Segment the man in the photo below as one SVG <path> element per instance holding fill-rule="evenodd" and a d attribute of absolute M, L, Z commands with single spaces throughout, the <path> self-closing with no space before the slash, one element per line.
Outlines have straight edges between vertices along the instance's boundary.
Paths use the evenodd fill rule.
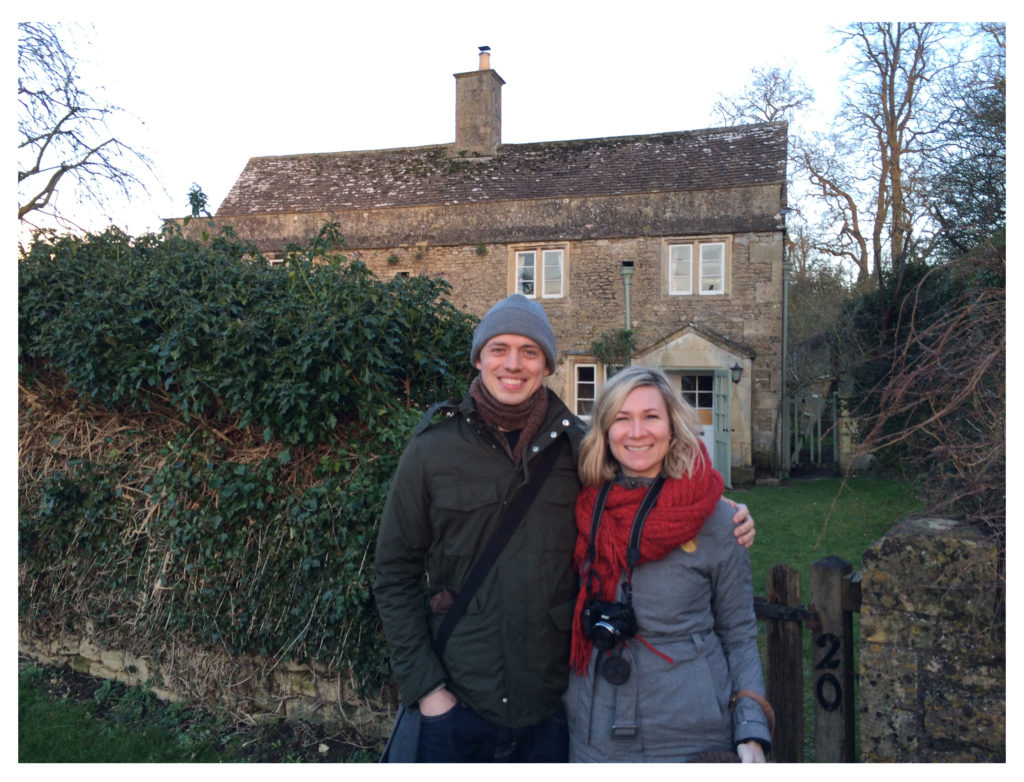
<path fill-rule="evenodd" d="M 492 307 L 475 329 L 470 359 L 479 372 L 462 402 L 440 404 L 427 413 L 412 435 L 394 476 L 377 540 L 375 594 L 403 703 L 418 707 L 422 717 L 418 756 L 420 762 L 566 762 L 567 730 L 561 700 L 568 681 L 569 646 L 577 580 L 570 560 L 576 536 L 574 505 L 580 485 L 577 473 L 577 447 L 586 429 L 542 382 L 556 365 L 556 339 L 541 304 L 515 293 Z M 556 449 L 554 463 L 535 498 L 456 625 L 439 660 L 431 640 L 514 495 L 525 485 L 547 449 Z M 746 546 L 753 542 L 754 528 L 744 505 L 738 507 L 736 536 Z"/>

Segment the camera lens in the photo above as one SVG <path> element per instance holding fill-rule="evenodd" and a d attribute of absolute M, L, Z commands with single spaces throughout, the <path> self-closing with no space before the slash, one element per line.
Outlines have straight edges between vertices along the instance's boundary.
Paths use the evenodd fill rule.
<path fill-rule="evenodd" d="M 599 621 L 594 623 L 591 632 L 592 640 L 597 647 L 603 649 L 609 649 L 615 646 L 617 633 L 615 628 L 606 621 Z"/>

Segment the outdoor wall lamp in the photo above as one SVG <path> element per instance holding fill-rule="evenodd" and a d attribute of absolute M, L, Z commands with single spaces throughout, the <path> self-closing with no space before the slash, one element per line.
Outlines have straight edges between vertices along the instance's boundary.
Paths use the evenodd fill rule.
<path fill-rule="evenodd" d="M 743 372 L 743 368 L 736 362 L 730 369 L 732 381 L 737 385 L 739 383 Z"/>

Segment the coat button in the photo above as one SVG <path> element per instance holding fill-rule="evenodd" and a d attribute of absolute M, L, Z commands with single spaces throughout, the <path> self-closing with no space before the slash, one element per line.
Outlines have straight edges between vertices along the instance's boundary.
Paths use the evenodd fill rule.
<path fill-rule="evenodd" d="M 554 431 L 553 431 L 551 432 L 550 433 L 550 437 L 553 439 L 558 437 L 558 433 Z"/>
<path fill-rule="evenodd" d="M 532 451 L 535 453 L 539 451 L 540 449 L 538 445 L 534 445 L 533 447 L 532 445 Z"/>
<path fill-rule="evenodd" d="M 563 419 L 562 421 L 562 425 L 567 427 L 570 425 L 570 421 L 567 419 Z"/>

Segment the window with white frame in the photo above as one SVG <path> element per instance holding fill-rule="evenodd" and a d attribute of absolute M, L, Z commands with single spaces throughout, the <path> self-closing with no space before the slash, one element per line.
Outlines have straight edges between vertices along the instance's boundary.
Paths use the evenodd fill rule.
<path fill-rule="evenodd" d="M 669 245 L 669 292 L 673 295 L 687 295 L 692 293 L 692 257 L 693 247 L 691 244 Z"/>
<path fill-rule="evenodd" d="M 700 244 L 700 293 L 711 295 L 724 293 L 725 277 L 724 243 L 717 242 L 713 243 Z"/>
<path fill-rule="evenodd" d="M 597 390 L 597 364 L 575 364 L 575 391 L 574 398 L 575 414 L 583 420 L 589 421 L 591 417 Z"/>
<path fill-rule="evenodd" d="M 721 295 L 728 292 L 729 279 L 728 256 L 726 241 L 702 241 L 696 240 L 687 242 L 677 241 L 668 244 L 667 261 L 667 285 L 669 295 Z"/>
<path fill-rule="evenodd" d="M 515 252 L 515 292 L 520 293 L 530 298 L 539 298 L 560 298 L 564 296 L 564 251 L 560 249 L 531 249 Z"/>

